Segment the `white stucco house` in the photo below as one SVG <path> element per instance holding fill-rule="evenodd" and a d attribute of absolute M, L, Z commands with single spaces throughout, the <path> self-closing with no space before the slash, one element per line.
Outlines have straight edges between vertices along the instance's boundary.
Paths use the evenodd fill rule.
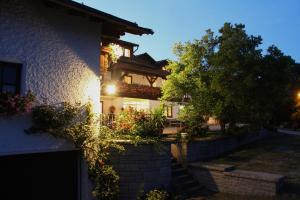
<path fill-rule="evenodd" d="M 101 110 L 100 94 L 101 88 L 100 64 L 101 46 L 103 41 L 109 39 L 117 42 L 120 37 L 126 33 L 138 35 L 153 34 L 151 29 L 141 27 L 137 24 L 69 0 L 0 0 L 0 92 L 8 92 L 24 94 L 29 90 L 36 96 L 38 102 L 54 104 L 66 101 L 73 103 L 85 103 L 92 100 L 95 113 Z M 57 139 L 45 134 L 37 135 L 27 135 L 23 130 L 30 127 L 30 117 L 25 115 L 10 117 L 0 117 L 0 199 L 15 199 L 17 195 L 22 194 L 23 199 L 89 199 L 89 192 L 87 174 L 83 162 L 74 146 L 66 141 Z"/>

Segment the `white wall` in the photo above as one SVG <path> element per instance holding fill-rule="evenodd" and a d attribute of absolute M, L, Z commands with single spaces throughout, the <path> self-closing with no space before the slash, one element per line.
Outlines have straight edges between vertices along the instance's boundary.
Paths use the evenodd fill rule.
<path fill-rule="evenodd" d="M 18 0 L 0 0 L 0 61 L 16 62 L 22 64 L 21 93 L 23 94 L 30 89 L 40 103 L 48 103 L 53 104 L 65 101 L 73 103 L 85 103 L 91 100 L 94 105 L 95 112 L 99 107 L 100 101 L 99 64 L 101 29 L 99 24 L 90 22 L 86 19 L 68 15 L 62 10 L 58 10 L 44 7 L 43 1 L 31 0 L 22 1 Z M 47 134 L 38 134 L 28 135 L 23 131 L 31 126 L 30 116 L 24 115 L 9 118 L 0 115 L 0 156 L 17 154 L 71 150 L 75 149 L 73 144 L 66 140 L 55 138 Z M 89 192 L 85 185 L 82 185 L 82 199 L 88 199 Z M 82 172 L 82 178 L 83 183 L 87 183 L 87 170 Z"/>
<path fill-rule="evenodd" d="M 22 69 L 21 92 L 23 94 L 30 89 L 40 103 L 48 103 L 53 104 L 65 101 L 73 103 L 85 103 L 90 99 L 95 104 L 94 108 L 99 109 L 100 103 L 99 62 L 100 48 L 101 28 L 99 24 L 90 22 L 86 19 L 79 17 L 67 15 L 62 9 L 58 10 L 44 7 L 43 1 L 29 0 L 25 1 L 15 0 L 9 0 L 5 1 L 0 1 L 0 60 L 7 61 L 17 62 L 23 65 Z M 59 140 L 47 135 L 35 135 L 29 136 L 24 133 L 24 128 L 30 128 L 30 117 L 15 118 L 7 119 L 2 116 L 0 119 L 0 155 L 29 152 L 35 152 L 59 150 L 71 147 L 63 141 Z"/>
<path fill-rule="evenodd" d="M 21 93 L 31 90 L 40 102 L 55 103 L 66 101 L 73 103 L 77 102 L 86 103 L 89 97 L 96 98 L 100 96 L 99 75 L 99 66 L 100 44 L 101 28 L 99 24 L 90 22 L 86 19 L 79 17 L 68 15 L 63 11 L 45 7 L 41 1 L 27 0 L 28 1 L 12 0 L 7 1 L 0 1 L 0 60 L 18 62 L 23 65 L 22 72 L 22 78 Z"/>
<path fill-rule="evenodd" d="M 115 114 L 117 114 L 121 112 L 121 108 L 123 107 L 123 103 L 122 99 L 124 98 L 120 97 L 109 97 L 107 96 L 103 97 L 102 95 L 101 100 L 102 102 L 103 100 L 103 112 L 101 113 L 108 114 L 110 113 L 109 110 L 110 107 L 113 106 L 117 109 L 116 110 Z"/>
<path fill-rule="evenodd" d="M 150 86 L 150 84 L 146 77 L 147 76 L 137 74 L 129 73 L 128 74 L 128 75 L 132 76 L 132 83 L 135 84 Z M 154 82 L 153 86 L 156 87 L 161 87 L 163 82 L 163 79 L 160 77 L 159 76 L 155 82 Z"/>

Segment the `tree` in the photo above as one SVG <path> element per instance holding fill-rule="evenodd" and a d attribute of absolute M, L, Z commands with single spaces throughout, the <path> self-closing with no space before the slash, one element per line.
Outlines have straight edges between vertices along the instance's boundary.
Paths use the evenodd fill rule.
<path fill-rule="evenodd" d="M 292 85 L 294 85 L 293 80 L 293 76 L 292 69 L 295 64 L 294 60 L 289 56 L 284 55 L 275 45 L 268 47 L 267 54 L 263 57 L 262 61 L 260 73 L 260 80 L 259 84 L 257 88 L 258 94 L 257 93 L 258 98 L 259 110 L 264 115 L 262 119 L 264 120 L 267 126 L 276 126 L 289 119 L 293 111 L 294 111 L 295 99 L 293 95 Z"/>
<path fill-rule="evenodd" d="M 250 113 L 253 113 L 255 109 L 255 105 L 252 103 L 252 99 L 259 75 L 258 74 L 260 61 L 262 57 L 260 48 L 258 48 L 262 41 L 261 37 L 248 36 L 245 30 L 245 26 L 241 24 L 234 25 L 234 26 L 229 23 L 225 23 L 223 27 L 219 31 L 217 50 L 210 59 L 211 66 L 210 67 L 212 83 L 211 88 L 219 95 L 211 111 L 212 115 L 219 119 L 223 132 L 225 129 L 225 124 L 229 123 L 229 130 L 235 129 L 235 125 L 238 123 L 245 123 L 249 121 Z"/>
<path fill-rule="evenodd" d="M 184 120 L 206 121 L 203 119 L 208 116 L 213 116 L 218 119 L 224 132 L 225 132 L 225 124 L 229 125 L 226 131 L 230 132 L 235 130 L 238 123 L 241 123 L 259 126 L 275 125 L 282 121 L 288 113 L 290 103 L 289 86 L 291 79 L 291 67 L 295 63 L 289 56 L 285 56 L 277 47 L 271 46 L 266 55 L 262 55 L 262 51 L 259 47 L 263 39 L 259 36 L 248 35 L 245 30 L 245 26 L 241 24 L 235 24 L 225 23 L 223 27 L 219 30 L 219 35 L 215 36 L 213 32 L 209 30 L 206 33 L 200 40 L 194 40 L 193 42 L 177 43 L 174 48 L 174 52 L 177 57 L 177 61 L 170 61 L 167 67 L 171 72 L 163 86 L 163 95 L 162 99 L 179 101 L 186 96 L 190 98 L 180 116 Z"/>
<path fill-rule="evenodd" d="M 210 110 L 213 96 L 209 88 L 210 84 L 209 58 L 214 51 L 215 45 L 215 39 L 213 33 L 209 29 L 201 40 L 194 40 L 193 42 L 181 43 L 176 43 L 173 50 L 178 59 L 177 61 L 169 61 L 167 68 L 171 73 L 167 78 L 167 80 L 162 88 L 163 92 L 162 99 L 180 102 L 186 97 L 190 100 L 180 113 L 179 118 L 183 121 L 193 126 L 193 128 L 187 131 L 192 133 L 196 130 L 200 130 L 205 117 L 210 115 Z M 198 127 L 195 126 L 197 123 Z"/>

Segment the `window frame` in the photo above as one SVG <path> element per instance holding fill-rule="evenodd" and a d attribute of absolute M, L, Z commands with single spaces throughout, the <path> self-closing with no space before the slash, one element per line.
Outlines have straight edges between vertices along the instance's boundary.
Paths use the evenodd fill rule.
<path fill-rule="evenodd" d="M 3 86 L 6 85 L 10 85 L 15 87 L 15 93 L 13 94 L 20 94 L 21 90 L 21 80 L 22 64 L 18 63 L 3 61 L 0 60 L 0 93 L 3 93 Z M 16 70 L 16 80 L 15 84 L 5 83 L 3 79 L 4 79 L 3 76 L 4 76 L 3 73 L 4 68 L 15 68 Z"/>
<path fill-rule="evenodd" d="M 171 105 L 166 105 L 165 108 L 165 114 L 167 118 L 172 118 L 173 116 L 173 106 Z"/>

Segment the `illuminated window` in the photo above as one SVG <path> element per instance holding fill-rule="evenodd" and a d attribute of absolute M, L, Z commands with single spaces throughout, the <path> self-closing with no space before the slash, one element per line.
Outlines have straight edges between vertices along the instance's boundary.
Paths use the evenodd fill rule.
<path fill-rule="evenodd" d="M 123 78 L 123 82 L 128 84 L 132 84 L 132 76 L 128 75 L 125 75 Z"/>
<path fill-rule="evenodd" d="M 130 49 L 126 49 L 125 47 L 124 52 L 124 56 L 126 57 L 130 57 L 131 55 Z"/>
<path fill-rule="evenodd" d="M 21 64 L 11 63 L 5 62 L 1 62 L 0 60 L 0 93 L 11 93 L 15 94 L 20 93 L 20 86 Z"/>
<path fill-rule="evenodd" d="M 172 105 L 168 105 L 164 107 L 166 108 L 165 109 L 164 113 L 166 117 L 171 118 L 172 118 L 173 114 L 172 109 Z"/>

